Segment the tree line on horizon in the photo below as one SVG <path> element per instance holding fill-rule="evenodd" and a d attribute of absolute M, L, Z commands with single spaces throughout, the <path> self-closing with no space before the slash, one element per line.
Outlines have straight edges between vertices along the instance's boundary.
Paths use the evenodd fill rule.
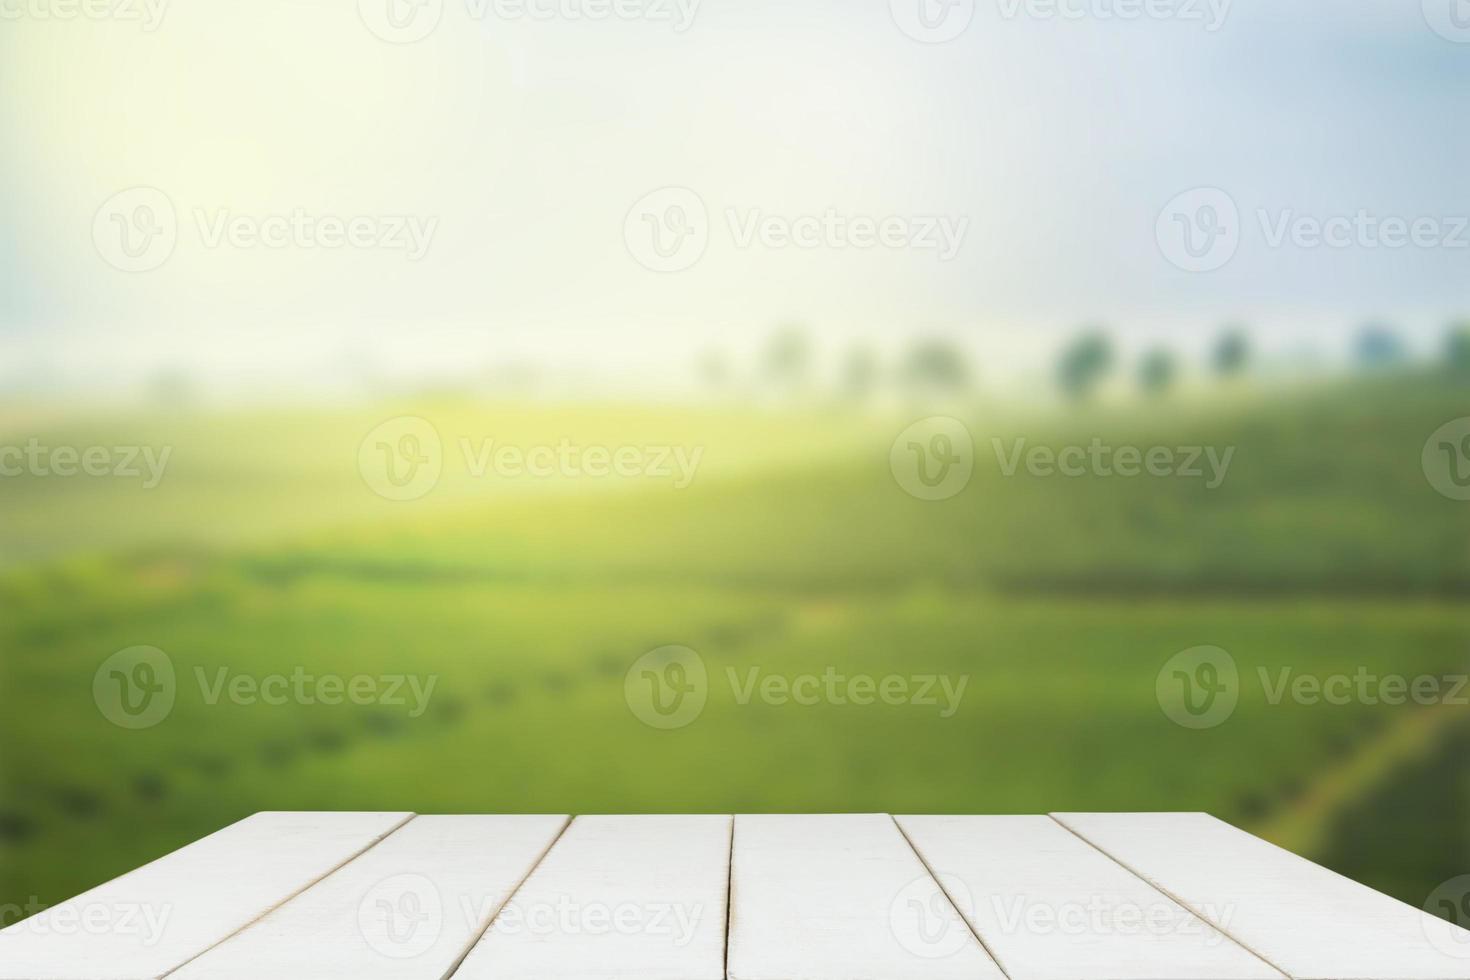
<path fill-rule="evenodd" d="M 855 401 L 867 400 L 887 381 L 910 393 L 959 396 L 970 389 L 975 377 L 967 355 L 957 343 L 933 336 L 914 342 L 888 369 L 873 349 L 860 346 L 849 349 L 838 367 L 837 389 L 843 397 Z M 1125 366 L 1106 328 L 1094 325 L 1078 332 L 1057 354 L 1052 378 L 1059 395 L 1070 401 L 1086 401 Z M 802 327 L 787 325 L 773 333 L 760 355 L 756 372 L 762 387 L 777 395 L 794 396 L 810 388 L 816 360 L 815 350 Z M 1410 365 L 1410 350 L 1400 334 L 1387 323 L 1371 322 L 1361 329 L 1352 348 L 1352 365 L 1364 373 L 1380 373 Z M 1247 376 L 1258 363 L 1247 327 L 1231 324 L 1220 331 L 1205 357 L 1207 375 L 1225 383 Z M 1143 395 L 1158 398 L 1177 386 L 1185 364 L 1175 352 L 1161 345 L 1144 350 L 1132 365 L 1132 385 Z M 1470 320 L 1452 322 L 1446 333 L 1439 363 L 1455 374 L 1470 376 Z M 734 382 L 733 371 L 720 353 L 709 353 L 700 364 L 701 377 L 710 387 L 723 388 Z"/>

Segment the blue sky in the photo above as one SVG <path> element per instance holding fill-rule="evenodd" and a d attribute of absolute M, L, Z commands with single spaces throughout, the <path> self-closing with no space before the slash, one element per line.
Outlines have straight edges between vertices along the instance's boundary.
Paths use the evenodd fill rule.
<path fill-rule="evenodd" d="M 920 332 L 957 335 L 1002 373 L 1020 373 L 1084 320 L 1111 323 L 1125 340 L 1199 348 L 1225 319 L 1255 324 L 1265 348 L 1342 350 L 1363 319 L 1387 316 L 1427 348 L 1450 316 L 1470 311 L 1470 248 L 1270 247 L 1262 222 L 1366 213 L 1442 222 L 1470 214 L 1470 46 L 1436 34 L 1419 2 L 1235 0 L 1218 31 L 1181 18 L 1106 19 L 1116 0 L 1065 0 L 1078 17 L 1043 17 L 1045 1 L 982 0 L 968 29 L 947 44 L 921 44 L 900 31 L 887 0 L 702 0 L 686 32 L 657 21 L 474 16 L 464 0 L 448 0 L 437 30 L 416 44 L 386 44 L 347 4 L 322 0 L 260 0 L 247 8 L 217 0 L 166 8 L 157 29 L 25 15 L 0 32 L 0 120 L 6 156 L 0 356 L 106 381 L 173 367 L 234 381 L 310 378 L 358 360 L 409 374 L 450 372 L 467 363 L 526 358 L 586 370 L 658 373 L 712 345 L 751 350 L 781 321 L 803 321 L 827 344 L 899 347 Z M 742 247 L 733 225 L 757 215 L 788 222 L 832 210 L 847 219 L 946 216 L 967 222 L 961 250 L 948 262 L 921 248 Z M 388 248 L 209 246 L 209 222 L 292 213 L 434 220 L 432 246 L 415 262 Z M 140 184 L 164 190 L 177 213 L 178 245 L 162 267 L 132 274 L 108 266 L 92 237 L 93 218 L 114 193 Z M 630 256 L 623 223 L 635 201 L 666 185 L 693 189 L 709 213 L 709 247 L 691 269 L 654 273 Z M 1223 268 L 1192 274 L 1170 264 L 1156 239 L 1155 218 L 1175 194 L 1200 186 L 1223 189 L 1240 209 L 1240 247 Z M 1193 0 L 1157 0 L 1165 11 L 1193 10 Z"/>

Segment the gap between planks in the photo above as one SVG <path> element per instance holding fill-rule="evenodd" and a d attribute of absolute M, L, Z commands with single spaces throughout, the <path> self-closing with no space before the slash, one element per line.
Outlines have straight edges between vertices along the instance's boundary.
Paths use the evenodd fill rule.
<path fill-rule="evenodd" d="M 897 830 L 942 894 L 991 960 L 1005 977 L 1010 980 L 1010 975 L 996 953 L 979 933 L 974 925 L 965 915 L 938 875 L 893 814 L 886 814 L 894 824 Z"/>
<path fill-rule="evenodd" d="M 531 877 L 546 861 L 580 815 L 570 815 L 555 839 L 528 870 L 500 908 L 481 931 L 467 946 L 462 954 L 444 976 L 444 980 L 453 980 L 470 954 L 507 908 L 512 905 Z M 734 925 L 735 895 L 734 891 L 735 873 L 735 837 L 738 830 L 738 814 L 722 814 L 730 818 L 730 838 L 725 868 L 726 876 L 726 913 L 723 937 L 723 972 L 728 979 L 731 941 Z M 958 909 L 936 874 L 905 832 L 892 813 L 883 813 L 893 824 L 905 844 L 951 905 L 955 907 L 960 919 L 988 957 L 1008 980 L 1010 976 L 1000 963 L 994 952 L 979 935 L 973 926 Z"/>
<path fill-rule="evenodd" d="M 300 888 L 276 901 L 254 918 L 194 955 L 159 975 L 160 980 L 172 976 L 181 971 L 196 960 L 239 935 L 327 878 L 346 867 L 416 818 L 419 814 L 409 812 L 403 819 L 341 862 L 305 884 Z"/>
<path fill-rule="evenodd" d="M 420 815 L 411 814 L 343 861 L 279 900 L 247 923 L 168 971 L 162 976 L 171 976 L 202 956 L 248 929 L 320 882 L 358 859 Z M 529 879 L 545 862 L 580 815 L 569 815 L 551 843 L 526 870 L 506 900 L 481 930 L 475 934 L 443 976 L 443 980 L 452 980 L 472 951 L 524 888 Z M 1201 911 L 1167 888 L 1150 881 L 1133 868 L 1052 814 L 1047 814 L 1048 818 L 1089 847 L 1117 865 L 1144 885 L 1154 888 L 1202 921 L 1209 923 Z M 731 938 L 735 924 L 734 864 L 735 840 L 739 814 L 729 814 L 731 821 L 730 841 L 726 864 L 726 916 L 723 935 L 724 971 L 728 977 Z M 940 878 L 893 814 L 884 813 L 939 890 L 957 911 L 958 906 Z M 1288 979 L 1293 976 L 1226 928 L 1213 925 L 1221 934 Z M 1010 975 L 995 951 L 978 932 L 973 922 L 961 913 L 960 918 L 985 953 L 1008 980 Z"/>
<path fill-rule="evenodd" d="M 1295 980 L 1295 976 L 1247 943 L 1242 938 L 1227 930 L 1223 924 L 1216 923 L 1206 916 L 1202 910 L 1189 903 L 1162 884 L 1151 881 L 1136 869 L 1106 850 L 1060 819 L 1053 813 L 1048 813 L 1048 817 L 1079 840 L 1113 862 L 1146 885 L 1153 888 L 1223 935 L 1238 946 L 1251 954 L 1289 980 Z"/>
<path fill-rule="evenodd" d="M 737 827 L 736 815 L 730 814 L 730 844 L 726 868 L 727 887 L 726 900 L 726 917 L 724 935 L 724 946 L 723 971 L 727 980 L 729 976 L 730 954 L 730 937 L 732 933 L 734 902 L 734 864 L 735 838 Z"/>
<path fill-rule="evenodd" d="M 549 846 L 545 848 L 520 879 L 501 905 L 486 923 L 484 928 L 475 933 L 456 960 L 442 976 L 441 980 L 450 980 L 459 970 L 470 954 L 508 906 L 512 903 L 527 881 L 566 834 L 576 816 L 569 814 Z"/>

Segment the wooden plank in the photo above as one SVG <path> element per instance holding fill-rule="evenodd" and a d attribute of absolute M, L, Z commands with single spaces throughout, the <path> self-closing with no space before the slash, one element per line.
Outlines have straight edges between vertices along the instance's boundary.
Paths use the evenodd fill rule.
<path fill-rule="evenodd" d="M 154 980 L 209 949 L 362 852 L 410 818 L 410 813 L 305 813 L 261 812 L 247 818 L 116 879 L 0 932 L 0 978 L 7 980 Z"/>
<path fill-rule="evenodd" d="M 504 908 L 454 976 L 458 980 L 724 980 L 724 952 L 731 818 L 727 816 L 579 816 Z"/>
<path fill-rule="evenodd" d="M 729 973 L 732 980 L 849 980 L 859 977 L 905 980 L 1003 980 L 1003 975 L 960 918 L 888 815 L 743 815 L 736 818 L 732 872 Z"/>
<path fill-rule="evenodd" d="M 1056 819 L 1298 980 L 1442 980 L 1470 977 L 1470 933 L 1201 813 L 1153 814 L 1065 813 Z"/>
<path fill-rule="evenodd" d="M 1047 816 L 906 816 L 894 819 L 1011 980 L 1281 980 L 1283 975 Z"/>
<path fill-rule="evenodd" d="M 170 980 L 258 980 L 262 977 L 308 976 L 320 980 L 441 980 L 451 973 L 508 898 L 547 852 L 568 822 L 567 816 L 418 816 L 360 856 L 222 944 L 170 975 Z"/>

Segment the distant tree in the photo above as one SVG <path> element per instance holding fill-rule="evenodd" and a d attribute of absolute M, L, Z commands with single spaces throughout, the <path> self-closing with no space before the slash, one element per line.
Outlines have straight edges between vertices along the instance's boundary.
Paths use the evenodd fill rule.
<path fill-rule="evenodd" d="M 1233 377 L 1245 372 L 1250 360 L 1250 349 L 1248 337 L 1244 329 L 1237 327 L 1229 327 L 1221 334 L 1211 354 L 1212 369 L 1221 377 Z"/>
<path fill-rule="evenodd" d="M 189 404 L 194 400 L 196 393 L 193 381 L 185 371 L 177 369 L 170 369 L 159 372 L 150 378 L 148 384 L 148 391 L 153 401 L 158 404 L 173 407 Z"/>
<path fill-rule="evenodd" d="M 700 379 L 705 386 L 712 389 L 719 389 L 724 387 L 729 383 L 731 374 L 729 363 L 724 354 L 716 350 L 711 350 L 701 356 L 698 367 Z"/>
<path fill-rule="evenodd" d="M 1146 395 L 1161 395 L 1172 386 L 1177 376 L 1177 363 L 1173 354 L 1163 348 L 1157 348 L 1146 353 L 1140 363 L 1138 374 L 1138 382 L 1141 389 Z"/>
<path fill-rule="evenodd" d="M 766 349 L 763 361 L 765 373 L 769 381 L 775 386 L 789 391 L 798 388 L 806 382 L 811 366 L 812 355 L 810 345 L 801 327 L 791 325 L 780 328 L 772 337 Z"/>
<path fill-rule="evenodd" d="M 1390 325 L 1379 323 L 1373 323 L 1364 327 L 1358 338 L 1355 353 L 1359 365 L 1368 370 L 1382 370 L 1394 367 L 1400 364 L 1406 359 L 1407 353 L 1402 340 Z"/>
<path fill-rule="evenodd" d="M 1091 330 L 1076 338 L 1062 353 L 1058 363 L 1057 376 L 1059 386 L 1065 395 L 1075 400 L 1081 400 L 1087 398 L 1112 368 L 1114 355 L 1111 342 L 1101 330 Z"/>
<path fill-rule="evenodd" d="M 878 359 L 871 349 L 862 346 L 852 348 L 847 355 L 842 368 L 841 386 L 845 396 L 857 401 L 865 400 L 870 397 L 877 384 L 879 370 Z"/>
<path fill-rule="evenodd" d="M 1459 374 L 1470 374 L 1470 321 L 1463 321 L 1450 326 L 1446 344 L 1446 361 L 1452 371 Z"/>
<path fill-rule="evenodd" d="M 533 391 L 541 381 L 540 373 L 534 364 L 513 361 L 498 365 L 490 373 L 488 381 L 493 389 L 524 394 Z"/>
<path fill-rule="evenodd" d="M 962 390 L 969 384 L 969 371 L 963 352 L 953 344 L 942 340 L 928 340 L 917 343 L 906 356 L 902 371 L 905 382 L 919 391 L 953 394 Z"/>

